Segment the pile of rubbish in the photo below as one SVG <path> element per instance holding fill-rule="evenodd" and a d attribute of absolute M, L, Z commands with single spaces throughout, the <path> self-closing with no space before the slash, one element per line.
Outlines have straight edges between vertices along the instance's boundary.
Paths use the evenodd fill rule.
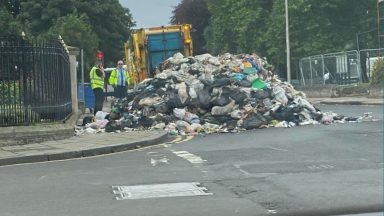
<path fill-rule="evenodd" d="M 225 132 L 237 132 L 241 130 L 274 127 L 293 127 L 303 125 L 342 123 L 349 121 L 359 121 L 363 119 L 347 117 L 331 112 L 323 113 L 306 100 L 305 93 L 295 90 L 291 84 L 282 81 L 269 70 L 270 66 L 266 60 L 257 56 L 225 54 L 217 57 L 207 54 L 200 55 L 193 57 L 186 57 L 179 53 L 161 63 L 158 67 L 154 78 L 147 79 L 134 87 L 132 96 L 112 102 L 111 113 L 98 112 L 95 117 L 84 118 L 83 127 L 78 129 L 77 134 L 88 133 L 94 133 L 102 131 L 109 132 L 156 129 L 163 129 L 172 134 L 187 134 Z"/>

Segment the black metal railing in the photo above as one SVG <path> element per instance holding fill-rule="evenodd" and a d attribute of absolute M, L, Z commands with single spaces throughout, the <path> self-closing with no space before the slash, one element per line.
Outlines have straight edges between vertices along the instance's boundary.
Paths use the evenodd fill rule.
<path fill-rule="evenodd" d="M 0 38 L 0 126 L 26 125 L 30 125 L 42 122 L 51 122 L 65 119 L 72 112 L 71 95 L 71 87 L 69 57 L 60 40 L 49 40 L 45 41 L 37 40 L 25 40 L 22 38 Z"/>

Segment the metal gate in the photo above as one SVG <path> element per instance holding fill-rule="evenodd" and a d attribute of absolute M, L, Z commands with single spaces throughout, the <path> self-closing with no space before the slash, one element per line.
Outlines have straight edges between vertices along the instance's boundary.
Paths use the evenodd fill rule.
<path fill-rule="evenodd" d="M 69 57 L 67 52 L 59 40 L 49 40 L 45 41 L 35 40 L 25 40 L 22 38 L 0 38 L 0 126 L 25 125 L 29 125 L 41 122 L 51 122 L 65 119 L 72 112 L 71 103 L 71 86 Z"/>

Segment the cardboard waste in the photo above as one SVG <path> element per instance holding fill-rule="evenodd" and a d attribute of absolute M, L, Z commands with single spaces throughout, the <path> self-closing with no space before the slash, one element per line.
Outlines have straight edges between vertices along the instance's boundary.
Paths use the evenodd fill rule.
<path fill-rule="evenodd" d="M 171 134 L 230 132 L 236 132 L 243 130 L 272 127 L 292 127 L 300 125 L 342 123 L 352 120 L 359 122 L 359 118 L 345 117 L 331 112 L 323 113 L 308 101 L 304 92 L 295 90 L 291 84 L 282 81 L 268 69 L 269 65 L 265 58 L 250 64 L 250 56 L 226 54 L 216 57 L 209 54 L 205 54 L 187 58 L 178 52 L 177 54 L 158 65 L 154 78 L 147 79 L 135 86 L 133 90 L 132 100 L 125 99 L 115 100 L 112 104 L 111 113 L 98 112 L 92 122 L 87 121 L 82 131 L 93 133 L 100 131 L 111 132 L 156 129 L 165 129 Z M 81 134 L 78 130 L 75 134 Z M 252 71 L 249 67 L 253 67 Z"/>

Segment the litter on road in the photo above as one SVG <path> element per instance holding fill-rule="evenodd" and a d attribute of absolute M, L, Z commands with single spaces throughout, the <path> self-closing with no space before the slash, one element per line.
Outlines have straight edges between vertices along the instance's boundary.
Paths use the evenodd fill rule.
<path fill-rule="evenodd" d="M 232 132 L 238 132 L 242 130 L 275 127 L 283 127 L 288 128 L 303 125 L 326 124 L 353 122 L 372 120 L 372 116 L 368 112 L 359 117 L 347 117 L 331 112 L 322 112 L 307 100 L 304 92 L 298 91 L 290 84 L 281 80 L 269 70 L 270 66 L 264 57 L 251 62 L 252 58 L 248 55 L 234 55 L 229 53 L 216 57 L 209 54 L 205 54 L 187 58 L 178 52 L 177 54 L 158 65 L 154 78 L 146 79 L 133 88 L 132 96 L 113 101 L 110 114 L 100 111 L 92 118 L 84 118 L 83 125 L 76 127 L 76 135 L 87 133 L 132 131 L 137 130 L 163 129 L 172 134 L 186 134 Z"/>

